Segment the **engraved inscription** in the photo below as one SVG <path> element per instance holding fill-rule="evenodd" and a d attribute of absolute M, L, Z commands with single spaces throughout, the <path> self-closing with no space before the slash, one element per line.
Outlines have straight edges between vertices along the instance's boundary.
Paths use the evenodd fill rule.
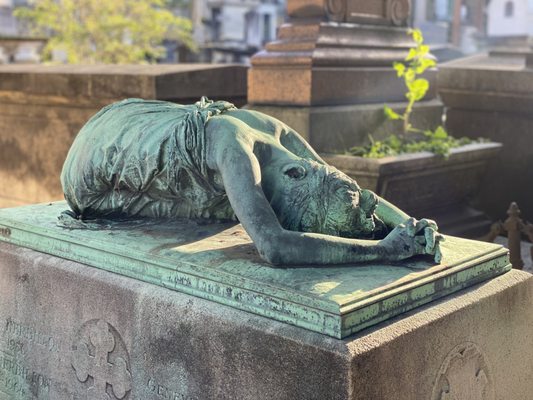
<path fill-rule="evenodd" d="M 51 379 L 42 374 L 35 372 L 15 361 L 14 357 L 7 353 L 0 351 L 0 392 L 7 394 L 12 398 L 30 398 L 31 393 L 39 399 L 41 394 L 45 394 L 49 393 L 51 384 Z"/>
<path fill-rule="evenodd" d="M 7 394 L 9 399 L 25 399 L 29 398 L 42 399 L 49 399 L 50 389 L 52 382 L 49 377 L 32 369 L 32 365 L 25 365 L 27 362 L 25 356 L 38 350 L 53 351 L 59 351 L 59 341 L 55 340 L 49 335 L 44 334 L 33 327 L 27 326 L 10 318 L 6 318 L 0 337 L 0 393 Z"/>
<path fill-rule="evenodd" d="M 116 399 L 120 400 L 128 398 L 132 381 L 129 364 L 129 357 L 122 339 L 114 327 L 102 320 L 91 320 L 82 326 L 72 348 L 72 363 L 76 376 L 80 382 L 88 384 L 87 399 L 93 400 L 108 399 Z"/>
<path fill-rule="evenodd" d="M 432 400 L 461 400 L 465 399 L 474 400 L 494 400 L 494 390 L 488 365 L 483 354 L 474 343 L 468 342 L 455 347 L 449 354 L 444 361 L 440 369 L 434 386 Z"/>
<path fill-rule="evenodd" d="M 154 394 L 159 398 L 165 400 L 197 400 L 196 398 L 178 392 L 158 383 L 153 377 L 150 377 L 147 383 L 147 386 L 150 392 Z"/>
<path fill-rule="evenodd" d="M 49 335 L 43 333 L 33 327 L 27 326 L 10 318 L 6 319 L 5 332 L 9 349 L 13 351 L 24 352 L 24 348 L 23 343 L 33 344 L 43 348 L 51 352 L 60 352 L 61 342 Z"/>
<path fill-rule="evenodd" d="M 11 232 L 10 228 L 4 227 L 0 227 L 0 236 L 2 236 L 8 238 L 11 236 Z"/>

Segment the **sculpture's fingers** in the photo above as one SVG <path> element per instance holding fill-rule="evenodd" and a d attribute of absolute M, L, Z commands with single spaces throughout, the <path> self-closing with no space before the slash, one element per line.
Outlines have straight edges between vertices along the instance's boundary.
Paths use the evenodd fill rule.
<path fill-rule="evenodd" d="M 413 242 L 415 253 L 413 254 L 427 254 L 426 252 L 426 248 L 425 237 L 423 236 L 415 236 Z"/>
<path fill-rule="evenodd" d="M 421 245 L 425 247 L 426 245 L 426 240 L 425 236 L 417 235 L 419 236 L 415 236 L 413 239 L 416 243 Z"/>
<path fill-rule="evenodd" d="M 442 235 L 437 233 L 435 237 L 435 256 L 434 258 L 435 262 L 440 263 L 442 260 L 442 254 L 441 243 L 445 241 L 445 237 Z"/>
<path fill-rule="evenodd" d="M 417 233 L 419 233 L 423 231 L 427 226 L 428 228 L 428 220 L 424 219 L 420 219 L 422 220 L 418 220 L 416 224 L 416 229 L 415 229 Z"/>
<path fill-rule="evenodd" d="M 428 226 L 424 231 L 424 235 L 426 244 L 426 250 L 427 254 L 434 254 L 434 248 L 435 248 L 437 232 L 435 230 Z"/>
<path fill-rule="evenodd" d="M 416 231 L 419 232 L 420 232 L 426 228 L 428 228 L 428 227 L 436 231 L 438 230 L 438 226 L 437 226 L 436 222 L 430 219 L 422 218 L 424 219 L 419 220 L 416 225 Z"/>
<path fill-rule="evenodd" d="M 413 237 L 416 235 L 417 231 L 416 227 L 417 223 L 416 219 L 411 217 L 405 223 L 406 228 L 409 236 Z"/>
<path fill-rule="evenodd" d="M 429 219 L 423 219 L 427 224 L 427 226 L 435 230 L 436 231 L 438 231 L 438 227 L 437 223 L 433 220 Z"/>
<path fill-rule="evenodd" d="M 437 242 L 435 247 L 434 260 L 437 263 L 441 263 L 442 259 L 442 253 L 439 240 Z"/>

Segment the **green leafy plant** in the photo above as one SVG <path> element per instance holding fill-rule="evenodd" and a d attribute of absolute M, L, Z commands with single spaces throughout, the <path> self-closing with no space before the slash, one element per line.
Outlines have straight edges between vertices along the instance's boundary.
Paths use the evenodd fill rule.
<path fill-rule="evenodd" d="M 383 140 L 376 140 L 369 134 L 370 144 L 351 148 L 350 153 L 354 155 L 370 158 L 378 158 L 412 152 L 429 151 L 447 157 L 451 148 L 457 147 L 474 142 L 468 138 L 462 138 L 458 139 L 448 135 L 444 127 L 439 125 L 435 130 L 424 130 L 413 127 L 411 120 L 414 105 L 425 97 L 430 86 L 428 80 L 421 77 L 428 69 L 436 66 L 436 62 L 429 54 L 429 46 L 425 45 L 421 30 L 414 29 L 409 31 L 416 45 L 410 49 L 408 54 L 403 62 L 393 62 L 393 67 L 396 71 L 398 77 L 403 79 L 407 90 L 405 96 L 408 102 L 403 114 L 399 114 L 387 105 L 383 106 L 385 117 L 389 120 L 402 122 L 401 135 L 389 135 Z"/>

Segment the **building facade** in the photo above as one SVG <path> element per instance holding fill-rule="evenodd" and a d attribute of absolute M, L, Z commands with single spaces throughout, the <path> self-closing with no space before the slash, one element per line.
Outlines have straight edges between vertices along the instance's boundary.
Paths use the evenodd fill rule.
<path fill-rule="evenodd" d="M 248 62 L 250 56 L 259 50 L 266 43 L 275 39 L 277 27 L 283 22 L 285 13 L 285 0 L 194 0 L 192 4 L 191 13 L 194 29 L 194 37 L 200 48 L 200 53 L 198 57 L 201 61 L 224 62 Z"/>
<path fill-rule="evenodd" d="M 46 42 L 45 38 L 35 38 L 29 37 L 13 14 L 15 7 L 27 5 L 27 0 L 0 0 L 0 64 L 11 63 L 39 63 L 41 59 L 40 54 Z"/>
<path fill-rule="evenodd" d="M 471 53 L 495 46 L 509 45 L 520 46 L 525 46 L 529 37 L 533 37 L 533 0 L 413 0 L 413 25 L 422 29 L 429 43 L 438 44 L 451 42 L 465 53 Z"/>
<path fill-rule="evenodd" d="M 498 37 L 527 36 L 533 29 L 527 26 L 533 16 L 532 11 L 530 7 L 533 6 L 533 2 L 529 0 L 489 0 L 486 9 L 487 20 L 486 31 L 488 37 Z"/>

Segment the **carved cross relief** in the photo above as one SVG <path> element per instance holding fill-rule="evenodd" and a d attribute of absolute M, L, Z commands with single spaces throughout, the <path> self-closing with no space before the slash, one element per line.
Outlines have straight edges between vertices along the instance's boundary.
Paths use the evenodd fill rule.
<path fill-rule="evenodd" d="M 85 382 L 92 376 L 92 386 L 88 388 L 87 400 L 112 400 L 107 391 L 107 385 L 111 386 L 115 398 L 120 400 L 124 398 L 129 390 L 131 390 L 131 375 L 128 369 L 127 361 L 122 357 L 115 357 L 113 362 L 109 362 L 109 355 L 114 352 L 116 345 L 116 338 L 108 323 L 102 320 L 93 320 L 94 323 L 88 327 L 88 337 L 80 339 L 73 349 L 72 356 L 72 365 L 80 382 Z"/>
<path fill-rule="evenodd" d="M 494 392 L 489 370 L 483 355 L 474 343 L 464 343 L 453 350 L 442 364 L 433 392 L 432 400 L 494 400 Z"/>

